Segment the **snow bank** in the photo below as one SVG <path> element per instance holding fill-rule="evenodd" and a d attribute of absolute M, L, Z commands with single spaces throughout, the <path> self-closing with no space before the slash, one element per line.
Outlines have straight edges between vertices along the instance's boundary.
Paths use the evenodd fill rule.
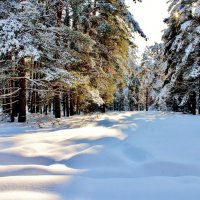
<path fill-rule="evenodd" d="M 195 200 L 200 200 L 200 147 L 199 143 L 200 137 L 200 117 L 170 113 L 156 112 L 122 112 L 120 113 L 111 113 L 100 115 L 70 117 L 59 121 L 59 126 L 40 129 L 31 123 L 22 125 L 16 124 L 0 124 L 0 200 L 7 200 L 114 200 L 131 200 L 135 199 L 140 200 L 186 200 L 190 199 Z"/>

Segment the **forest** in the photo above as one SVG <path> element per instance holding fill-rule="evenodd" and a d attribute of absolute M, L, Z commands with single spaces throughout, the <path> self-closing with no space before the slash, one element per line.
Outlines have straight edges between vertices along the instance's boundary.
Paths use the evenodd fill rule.
<path fill-rule="evenodd" d="M 0 0 L 0 200 L 200 200 L 200 59 L 200 0 Z"/>
<path fill-rule="evenodd" d="M 162 36 L 163 42 L 148 46 L 138 62 L 137 47 L 135 43 L 135 34 L 139 34 L 145 40 L 149 40 L 134 18 L 124 0 L 2 0 L 0 6 L 0 115 L 10 121 L 25 122 L 27 114 L 34 113 L 39 113 L 47 115 L 53 115 L 57 118 L 83 113 L 103 112 L 107 110 L 122 111 L 151 110 L 157 110 L 181 112 L 195 114 L 199 114 L 200 102 L 200 5 L 200 0 L 169 0 L 169 17 L 163 21 L 168 25 Z M 133 0 L 132 3 L 141 3 L 141 0 Z"/>

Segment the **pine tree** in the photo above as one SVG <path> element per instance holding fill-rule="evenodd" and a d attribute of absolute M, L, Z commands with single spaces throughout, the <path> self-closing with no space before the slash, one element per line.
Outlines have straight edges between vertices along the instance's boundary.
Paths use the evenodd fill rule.
<path fill-rule="evenodd" d="M 170 0 L 171 3 L 169 7 L 170 17 L 164 21 L 168 24 L 168 28 L 165 32 L 163 36 L 164 42 L 164 57 L 163 62 L 166 62 L 167 66 L 166 72 L 166 77 L 163 88 L 161 92 L 159 100 L 164 100 L 166 104 L 166 109 L 169 109 L 177 111 L 184 111 L 199 114 L 199 93 L 200 87 L 199 83 L 200 75 L 200 48 L 199 50 L 200 42 L 199 32 L 200 12 L 200 0 L 183 0 L 179 1 L 175 0 Z"/>

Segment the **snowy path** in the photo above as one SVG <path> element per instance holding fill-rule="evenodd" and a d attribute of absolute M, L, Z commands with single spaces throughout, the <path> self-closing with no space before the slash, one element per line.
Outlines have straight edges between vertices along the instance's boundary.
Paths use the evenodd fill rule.
<path fill-rule="evenodd" d="M 73 117 L 61 121 L 60 129 L 37 129 L 30 125 L 23 125 L 13 124 L 11 128 L 9 124 L 0 124 L 0 200 L 134 200 L 200 200 L 200 116 L 195 116 L 157 112 L 121 112 L 89 117 Z"/>

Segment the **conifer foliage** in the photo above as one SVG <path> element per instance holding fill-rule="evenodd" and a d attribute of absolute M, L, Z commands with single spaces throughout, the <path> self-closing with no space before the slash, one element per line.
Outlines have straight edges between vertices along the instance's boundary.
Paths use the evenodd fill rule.
<path fill-rule="evenodd" d="M 139 73 L 140 87 L 140 101 L 143 106 L 146 105 L 146 110 L 150 106 L 155 109 L 179 111 L 196 114 L 199 114 L 200 108 L 200 36 L 199 38 L 200 30 L 200 0 L 169 0 L 169 9 L 170 17 L 164 20 L 164 21 L 168 26 L 163 35 L 163 44 L 156 44 L 150 47 L 144 52 Z"/>
<path fill-rule="evenodd" d="M 169 8 L 170 13 L 170 17 L 164 21 L 169 25 L 167 31 L 166 29 L 163 36 L 164 44 L 164 51 L 163 60 L 167 67 L 165 71 L 166 78 L 164 80 L 163 88 L 158 99 L 158 103 L 164 100 L 166 108 L 172 110 L 177 111 L 181 111 L 190 112 L 194 114 L 199 114 L 199 102 L 200 80 L 200 36 L 199 38 L 200 30 L 200 0 L 183 0 L 179 1 L 175 0 L 171 0 Z"/>

